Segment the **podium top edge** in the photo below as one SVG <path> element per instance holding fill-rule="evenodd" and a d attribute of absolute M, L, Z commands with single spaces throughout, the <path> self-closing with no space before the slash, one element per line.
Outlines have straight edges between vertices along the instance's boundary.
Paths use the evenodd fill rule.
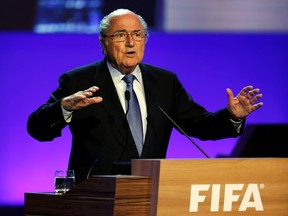
<path fill-rule="evenodd" d="M 147 176 L 133 175 L 92 175 L 91 177 L 95 178 L 99 177 L 100 178 L 109 178 L 113 179 L 118 178 L 116 179 L 127 178 L 133 179 L 142 178 L 147 178 Z"/>
<path fill-rule="evenodd" d="M 288 158 L 286 157 L 252 157 L 249 157 L 245 158 L 176 158 L 158 159 L 132 159 L 132 164 L 134 160 L 135 161 L 144 161 L 151 162 L 172 161 L 216 161 L 223 160 L 227 161 L 231 160 L 232 161 L 239 160 L 237 161 L 256 160 L 288 160 Z"/>

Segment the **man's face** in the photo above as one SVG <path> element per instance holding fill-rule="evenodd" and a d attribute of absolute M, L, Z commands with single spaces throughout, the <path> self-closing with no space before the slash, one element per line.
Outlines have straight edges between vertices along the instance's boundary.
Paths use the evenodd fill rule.
<path fill-rule="evenodd" d="M 131 73 L 140 62 L 142 61 L 144 54 L 146 40 L 146 36 L 142 41 L 135 41 L 131 35 L 128 35 L 126 40 L 122 42 L 117 42 L 111 37 L 104 38 L 106 39 L 101 42 L 103 49 L 104 53 L 108 58 L 113 67 L 126 74 Z M 133 14 L 124 14 L 126 15 L 117 16 L 112 19 L 109 27 L 105 35 L 112 35 L 118 32 L 126 32 L 129 34 L 136 32 L 140 32 L 138 31 L 145 32 L 140 22 L 137 17 Z"/>

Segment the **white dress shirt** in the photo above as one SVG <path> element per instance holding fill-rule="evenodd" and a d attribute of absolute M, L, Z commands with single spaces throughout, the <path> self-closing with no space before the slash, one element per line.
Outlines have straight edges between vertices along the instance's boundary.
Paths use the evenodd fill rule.
<path fill-rule="evenodd" d="M 146 104 L 144 87 L 143 82 L 141 71 L 139 65 L 138 65 L 132 73 L 136 78 L 133 83 L 133 88 L 137 97 L 139 104 L 141 112 L 142 121 L 143 135 L 144 140 L 147 129 L 147 108 Z M 107 65 L 116 89 L 120 102 L 125 113 L 126 113 L 127 108 L 127 104 L 125 98 L 126 83 L 125 82 L 122 78 L 126 75 L 124 74 L 123 74 L 112 66 L 108 61 Z"/>

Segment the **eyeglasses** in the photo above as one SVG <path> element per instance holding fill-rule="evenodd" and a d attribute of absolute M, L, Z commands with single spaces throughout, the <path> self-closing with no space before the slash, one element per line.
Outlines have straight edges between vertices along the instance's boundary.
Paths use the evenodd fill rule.
<path fill-rule="evenodd" d="M 141 42 L 142 42 L 147 35 L 147 34 L 141 31 L 137 31 L 130 33 L 129 33 L 125 31 L 117 32 L 111 35 L 105 35 L 101 37 L 106 37 L 113 38 L 111 39 L 115 42 L 123 42 L 127 40 L 128 35 L 132 35 L 130 36 L 132 37 L 134 41 Z"/>

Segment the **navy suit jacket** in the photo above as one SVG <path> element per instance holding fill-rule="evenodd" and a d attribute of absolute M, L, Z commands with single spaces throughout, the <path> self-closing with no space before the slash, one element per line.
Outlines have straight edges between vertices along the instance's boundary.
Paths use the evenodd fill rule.
<path fill-rule="evenodd" d="M 157 106 L 157 102 L 167 114 L 175 120 L 186 133 L 202 140 L 213 140 L 231 137 L 235 137 L 239 135 L 235 130 L 231 122 L 229 113 L 226 108 L 213 112 L 206 111 L 203 107 L 196 103 L 186 91 L 174 73 L 166 70 L 142 63 L 140 64 L 143 80 L 146 98 L 147 110 L 148 114 L 147 119 L 147 130 L 142 155 L 138 155 L 134 142 L 114 85 L 106 64 L 105 60 L 99 62 L 93 63 L 73 70 L 63 74 L 59 79 L 59 86 L 51 95 L 49 100 L 30 115 L 27 124 L 27 130 L 31 136 L 40 141 L 50 141 L 57 137 L 61 136 L 61 131 L 67 124 L 63 117 L 61 107 L 61 99 L 78 91 L 85 90 L 92 86 L 97 86 L 101 89 L 96 94 L 103 97 L 103 101 L 73 112 L 72 120 L 69 124 L 73 139 L 69 162 L 69 169 L 74 169 L 77 183 L 83 181 L 86 177 L 90 168 L 93 166 L 92 174 L 122 174 L 128 171 L 118 170 L 114 167 L 116 167 L 123 162 L 129 162 L 135 158 L 165 158 L 173 125 L 163 114 Z"/>

